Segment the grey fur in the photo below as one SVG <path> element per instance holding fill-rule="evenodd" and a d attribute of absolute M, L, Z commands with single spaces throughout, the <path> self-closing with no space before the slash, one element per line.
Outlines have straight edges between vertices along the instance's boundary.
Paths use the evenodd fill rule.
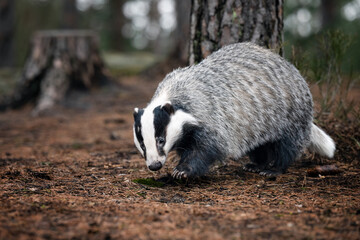
<path fill-rule="evenodd" d="M 196 65 L 176 70 L 166 76 L 164 80 L 159 84 L 152 101 L 156 101 L 158 97 L 166 93 L 170 102 L 177 108 L 191 114 L 197 121 L 202 130 L 197 136 L 203 146 L 216 146 L 218 160 L 223 160 L 227 158 L 238 159 L 246 154 L 268 152 L 273 152 L 272 160 L 258 170 L 252 166 L 247 170 L 260 172 L 265 169 L 273 167 L 280 171 L 285 171 L 290 163 L 296 159 L 310 143 L 310 136 L 313 119 L 313 106 L 312 97 L 307 84 L 296 68 L 280 56 L 268 50 L 251 43 L 238 43 L 223 47 L 209 56 L 200 63 Z M 281 159 L 283 154 L 289 155 L 288 159 Z M 201 175 L 205 172 L 201 171 L 195 174 Z M 184 175 L 193 175 L 185 171 Z M 175 172 L 182 172 L 179 168 Z"/>
<path fill-rule="evenodd" d="M 269 51 L 250 43 L 239 43 L 227 46 L 214 53 L 197 65 L 173 71 L 161 82 L 153 98 L 154 99 L 164 91 L 169 93 L 169 100 L 175 105 L 181 105 L 189 112 L 216 137 L 203 140 L 214 141 L 226 152 L 226 156 L 237 159 L 241 157 L 249 150 L 268 141 L 277 139 L 287 133 L 297 140 L 297 146 L 301 149 L 308 145 L 309 140 L 310 128 L 312 121 L 312 98 L 307 84 L 296 68 L 279 56 Z"/>

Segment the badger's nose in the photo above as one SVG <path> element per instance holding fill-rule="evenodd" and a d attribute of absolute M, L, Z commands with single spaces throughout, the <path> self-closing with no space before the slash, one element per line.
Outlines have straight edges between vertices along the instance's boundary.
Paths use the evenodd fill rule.
<path fill-rule="evenodd" d="M 150 164 L 148 168 L 152 171 L 156 171 L 162 168 L 162 166 L 161 162 L 157 162 L 159 161 L 155 162 L 151 164 Z"/>

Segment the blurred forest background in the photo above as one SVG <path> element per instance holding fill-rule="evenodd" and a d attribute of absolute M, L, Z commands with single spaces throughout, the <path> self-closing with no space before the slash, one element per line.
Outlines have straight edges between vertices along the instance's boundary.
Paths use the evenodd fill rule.
<path fill-rule="evenodd" d="M 180 3 L 187 1 L 165 0 L 14 0 L 0 0 L 0 67 L 22 67 L 28 52 L 30 38 L 35 30 L 56 29 L 92 29 L 99 33 L 100 39 L 100 46 L 104 54 L 119 52 L 130 52 L 137 51 L 154 53 L 156 57 L 163 57 L 170 53 L 174 47 L 179 35 L 176 34 L 177 26 L 182 26 L 189 18 L 190 3 Z M 357 41 L 360 28 L 360 0 L 287 0 L 284 4 L 284 38 L 285 56 L 290 59 L 292 45 L 315 54 L 317 47 L 316 42 L 324 31 L 338 29 L 348 37 L 353 45 L 346 50 L 345 58 L 352 62 L 343 63 L 348 71 L 353 70 L 360 71 L 360 41 Z"/>
<path fill-rule="evenodd" d="M 161 0 L 10 0 L 0 0 L 0 95 L 4 94 L 14 87 L 16 80 L 19 76 L 29 50 L 31 37 L 35 31 L 50 29 L 91 29 L 98 33 L 100 40 L 100 49 L 106 64 L 111 73 L 117 76 L 136 74 L 162 60 L 171 58 L 179 61 L 179 65 L 183 65 L 187 58 L 188 47 L 186 43 L 188 36 L 190 9 L 190 1 Z M 334 96 L 329 96 L 332 88 L 337 88 L 346 81 L 346 88 L 350 88 L 357 82 L 360 69 L 360 43 L 359 39 L 360 21 L 360 0 L 287 0 L 284 4 L 284 39 L 283 44 L 285 57 L 295 64 L 310 82 L 333 84 L 330 88 L 319 91 L 324 94 L 322 104 L 325 110 L 333 103 Z M 351 110 L 343 108 L 342 113 Z"/>

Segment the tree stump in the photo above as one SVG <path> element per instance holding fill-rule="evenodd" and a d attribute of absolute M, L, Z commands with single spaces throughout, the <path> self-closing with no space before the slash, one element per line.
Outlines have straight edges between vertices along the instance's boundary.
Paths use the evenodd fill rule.
<path fill-rule="evenodd" d="M 99 53 L 98 38 L 94 32 L 83 30 L 54 30 L 50 31 L 40 31 L 35 33 L 32 40 L 30 53 L 27 58 L 22 74 L 22 76 L 13 94 L 2 104 L 2 108 L 17 108 L 32 100 L 36 100 L 36 104 L 33 112 L 36 115 L 52 107 L 63 100 L 67 92 L 73 88 L 78 88 L 87 89 L 100 84 L 107 79 L 104 64 Z"/>

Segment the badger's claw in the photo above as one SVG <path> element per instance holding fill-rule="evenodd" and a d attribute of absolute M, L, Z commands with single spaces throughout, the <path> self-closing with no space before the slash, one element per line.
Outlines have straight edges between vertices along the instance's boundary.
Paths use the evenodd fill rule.
<path fill-rule="evenodd" d="M 174 169 L 172 175 L 173 178 L 176 179 L 183 179 L 187 178 L 187 174 L 183 171 L 180 171 L 175 168 Z"/>
<path fill-rule="evenodd" d="M 264 170 L 259 173 L 261 176 L 272 177 L 276 177 L 280 175 L 281 173 L 281 172 L 273 170 Z"/>
<path fill-rule="evenodd" d="M 245 164 L 243 167 L 243 170 L 249 172 L 258 173 L 264 168 L 262 168 L 256 164 L 252 163 L 247 163 L 249 164 Z"/>

